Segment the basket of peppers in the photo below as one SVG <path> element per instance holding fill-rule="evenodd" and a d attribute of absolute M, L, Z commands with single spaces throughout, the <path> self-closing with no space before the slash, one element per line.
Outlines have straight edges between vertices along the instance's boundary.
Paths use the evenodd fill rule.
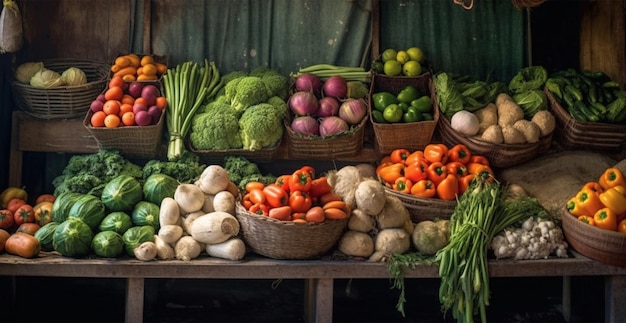
<path fill-rule="evenodd" d="M 575 195 L 567 201 L 563 212 L 562 221 L 563 230 L 566 239 L 573 249 L 583 255 L 607 264 L 619 266 L 626 266 L 626 180 L 621 169 L 614 167 L 609 167 L 603 171 L 598 181 L 585 183 Z"/>
<path fill-rule="evenodd" d="M 430 143 L 425 146 L 423 150 L 412 150 L 404 148 L 398 148 L 382 158 L 376 169 L 377 178 L 385 185 L 386 193 L 398 197 L 403 203 L 411 215 L 411 220 L 416 223 L 425 220 L 448 218 L 452 215 L 457 203 L 457 197 L 464 193 L 474 178 L 479 177 L 484 180 L 493 181 L 495 177 L 489 161 L 485 156 L 474 154 L 463 144 L 448 146 L 442 143 Z"/>

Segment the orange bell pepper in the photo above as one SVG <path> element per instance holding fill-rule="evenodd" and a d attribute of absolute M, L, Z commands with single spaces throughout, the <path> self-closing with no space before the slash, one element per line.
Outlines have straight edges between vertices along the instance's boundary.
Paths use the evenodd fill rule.
<path fill-rule="evenodd" d="M 444 180 L 441 181 L 436 187 L 437 196 L 443 200 L 455 200 L 458 193 L 458 180 L 456 176 L 452 174 L 447 174 Z"/>
<path fill-rule="evenodd" d="M 494 173 L 490 166 L 483 164 L 475 162 L 471 162 L 466 165 L 469 174 L 473 174 L 478 178 L 484 181 L 491 182 L 493 182 L 495 177 Z"/>
<path fill-rule="evenodd" d="M 427 175 L 429 180 L 431 180 L 436 186 L 447 177 L 448 173 L 445 165 L 441 162 L 434 162 L 430 164 L 426 170 Z"/>
<path fill-rule="evenodd" d="M 598 195 L 600 200 L 603 205 L 611 209 L 617 214 L 621 214 L 626 212 L 626 195 L 624 195 L 624 186 L 618 185 L 607 189 L 603 192 Z"/>
<path fill-rule="evenodd" d="M 405 160 L 405 164 L 409 165 L 419 161 L 423 161 L 428 162 L 424 157 L 424 152 L 421 150 L 416 150 L 410 154 Z"/>
<path fill-rule="evenodd" d="M 626 234 L 626 219 L 622 219 L 618 224 L 617 231 Z"/>
<path fill-rule="evenodd" d="M 595 224 L 595 226 L 606 230 L 617 231 L 617 218 L 615 212 L 609 208 L 605 207 L 600 209 L 595 213 L 593 217 Z"/>
<path fill-rule="evenodd" d="M 488 166 L 490 166 L 490 162 L 489 161 L 485 156 L 479 155 L 471 155 L 468 163 L 477 163 L 482 164 Z"/>
<path fill-rule="evenodd" d="M 456 144 L 456 145 L 449 149 L 448 152 L 448 162 L 459 162 L 463 164 L 467 164 L 470 160 L 471 157 L 471 153 L 469 149 L 463 144 Z"/>
<path fill-rule="evenodd" d="M 378 175 L 381 179 L 387 183 L 392 185 L 395 183 L 396 179 L 402 176 L 403 176 L 404 167 L 404 163 L 393 163 L 393 164 L 382 167 L 379 172 Z"/>
<path fill-rule="evenodd" d="M 593 215 L 601 208 L 605 207 L 601 201 L 598 193 L 588 188 L 583 187 L 575 196 L 577 205 L 587 214 L 589 215 Z"/>
<path fill-rule="evenodd" d="M 582 215 L 578 217 L 577 216 L 577 220 L 581 221 L 592 226 L 595 226 L 595 222 L 593 217 L 591 216 L 586 215 Z"/>
<path fill-rule="evenodd" d="M 602 193 L 604 190 L 598 182 L 588 182 L 584 184 L 583 187 L 588 188 L 599 193 Z"/>
<path fill-rule="evenodd" d="M 459 194 L 462 194 L 467 190 L 475 176 L 474 174 L 468 174 L 464 176 L 463 176 L 458 179 L 459 189 Z"/>
<path fill-rule="evenodd" d="M 404 163 L 407 158 L 410 154 L 410 151 L 406 149 L 402 148 L 398 148 L 398 149 L 393 150 L 390 155 L 390 158 L 391 162 L 396 163 Z"/>
<path fill-rule="evenodd" d="M 576 197 L 573 197 L 568 200 L 566 204 L 566 208 L 570 214 L 577 217 L 585 215 L 589 215 L 584 209 L 580 207 L 577 201 Z"/>
<path fill-rule="evenodd" d="M 404 177 L 398 177 L 394 183 L 392 188 L 396 191 L 401 192 L 399 193 L 409 194 L 411 193 L 411 189 L 413 185 L 412 181 Z"/>
<path fill-rule="evenodd" d="M 610 167 L 605 170 L 600 177 L 598 182 L 603 189 L 608 189 L 618 185 L 626 187 L 626 180 L 623 174 L 619 168 L 614 167 Z"/>
<path fill-rule="evenodd" d="M 424 158 L 431 163 L 440 162 L 444 164 L 447 162 L 448 154 L 448 147 L 444 144 L 427 144 L 424 149 Z"/>
<path fill-rule="evenodd" d="M 436 189 L 435 184 L 431 181 L 427 179 L 423 179 L 413 184 L 411 191 L 410 191 L 412 195 L 425 198 L 431 198 L 435 196 L 436 194 Z"/>
<path fill-rule="evenodd" d="M 420 180 L 428 178 L 426 171 L 428 167 L 428 163 L 423 159 L 407 164 L 404 168 L 404 177 L 405 177 L 415 183 Z"/>
<path fill-rule="evenodd" d="M 446 164 L 446 168 L 448 172 L 448 173 L 453 174 L 458 178 L 462 177 L 468 174 L 468 171 L 466 165 L 458 161 L 450 161 Z"/>

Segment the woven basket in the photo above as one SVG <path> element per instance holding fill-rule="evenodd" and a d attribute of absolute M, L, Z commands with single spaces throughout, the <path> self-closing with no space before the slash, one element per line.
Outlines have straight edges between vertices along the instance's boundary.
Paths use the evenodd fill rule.
<path fill-rule="evenodd" d="M 42 61 L 45 68 L 61 73 L 70 67 L 76 67 L 82 70 L 86 75 L 88 84 L 77 86 L 65 86 L 47 89 L 36 88 L 29 85 L 15 81 L 11 82 L 16 105 L 25 112 L 35 117 L 45 119 L 54 119 L 83 117 L 89 108 L 91 103 L 104 89 L 108 80 L 109 68 L 107 64 L 85 60 L 69 59 L 53 59 Z"/>
<path fill-rule="evenodd" d="M 273 160 L 278 152 L 281 144 L 281 141 L 270 147 L 259 150 L 252 151 L 247 149 L 239 149 L 209 150 L 195 149 L 188 139 L 186 143 L 188 149 L 208 162 L 213 163 L 222 163 L 225 156 L 242 156 L 249 160 L 256 162 L 268 162 Z"/>
<path fill-rule="evenodd" d="M 555 138 L 559 144 L 568 149 L 576 149 L 578 148 L 600 150 L 619 150 L 623 149 L 626 142 L 626 125 L 621 125 L 596 122 L 582 122 L 575 120 L 563 106 L 561 106 L 552 93 L 547 88 L 543 88 L 550 102 L 552 112 L 555 116 L 556 122 L 556 131 Z"/>
<path fill-rule="evenodd" d="M 626 234 L 602 229 L 587 224 L 578 220 L 565 209 L 563 209 L 562 216 L 562 225 L 564 234 L 567 241 L 571 247 L 581 254 L 590 258 L 606 264 L 617 266 L 626 266 Z"/>
<path fill-rule="evenodd" d="M 434 108 L 434 120 L 408 123 L 402 123 L 384 124 L 375 122 L 371 115 L 372 111 L 372 107 L 370 107 L 369 112 L 372 125 L 374 131 L 376 148 L 380 154 L 387 154 L 398 148 L 405 148 L 411 150 L 423 149 L 426 145 L 430 143 L 439 118 L 439 112 Z M 431 73 L 425 73 L 420 76 L 414 77 L 397 76 L 393 77 L 382 75 L 375 75 L 370 86 L 370 103 L 373 94 L 378 92 L 385 91 L 397 95 L 406 85 L 411 85 L 417 88 L 419 92 L 432 97 L 432 82 Z"/>
<path fill-rule="evenodd" d="M 116 150 L 124 156 L 131 158 L 142 158 L 146 159 L 153 158 L 159 154 L 162 141 L 162 134 L 165 115 L 163 113 L 158 123 L 154 125 L 144 126 L 121 126 L 117 128 L 92 127 L 90 121 L 93 113 L 90 109 L 83 120 L 84 126 L 95 139 L 99 149 Z"/>
<path fill-rule="evenodd" d="M 361 151 L 363 146 L 365 129 L 367 121 L 367 116 L 357 125 L 347 132 L 337 135 L 325 137 L 315 136 L 309 137 L 305 137 L 291 129 L 291 115 L 289 114 L 284 120 L 287 137 L 288 148 L 290 157 L 297 159 L 330 160 L 334 160 L 353 157 L 358 155 Z"/>
<path fill-rule="evenodd" d="M 241 227 L 240 233 L 243 240 L 250 249 L 260 255 L 275 259 L 307 259 L 318 258 L 329 252 L 338 242 L 345 230 L 348 220 L 327 220 L 321 223 L 299 223 L 288 221 L 282 221 L 249 212 L 238 202 L 236 208 L 236 216 L 240 223 Z"/>
<path fill-rule="evenodd" d="M 474 154 L 479 154 L 488 158 L 491 166 L 499 168 L 504 168 L 523 163 L 532 159 L 539 154 L 546 152 L 550 148 L 553 134 L 541 137 L 537 143 L 509 144 L 494 144 L 490 143 L 466 136 L 452 129 L 450 122 L 444 117 L 439 118 L 439 131 L 442 139 L 445 144 L 451 147 L 457 144 L 463 144 Z"/>
<path fill-rule="evenodd" d="M 389 188 L 385 186 L 385 190 L 388 195 L 397 197 L 406 207 L 411 217 L 412 222 L 417 223 L 425 220 L 446 219 L 450 218 L 457 204 L 455 200 L 452 201 L 435 198 L 424 198 L 402 193 Z"/>

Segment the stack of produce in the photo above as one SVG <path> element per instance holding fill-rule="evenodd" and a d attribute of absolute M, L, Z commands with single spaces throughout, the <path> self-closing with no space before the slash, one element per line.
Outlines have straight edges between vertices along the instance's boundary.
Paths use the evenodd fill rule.
<path fill-rule="evenodd" d="M 372 108 L 371 112 L 373 122 L 380 123 L 388 123 L 430 121 L 434 120 L 433 111 L 433 105 L 430 96 L 425 93 L 421 93 L 414 85 L 407 84 L 396 94 L 385 91 L 376 92 L 372 94 Z"/>
<path fill-rule="evenodd" d="M 110 70 L 113 76 L 120 76 L 125 82 L 142 81 L 156 81 L 165 73 L 168 68 L 166 62 L 161 61 L 161 57 L 154 55 L 141 55 L 133 53 L 128 53 L 130 54 L 119 55 L 115 58 L 114 63 L 111 65 Z"/>
<path fill-rule="evenodd" d="M 425 53 L 418 47 L 414 46 L 407 49 L 402 49 L 386 48 L 383 52 L 373 63 L 372 70 L 379 74 L 383 74 L 387 76 L 418 76 L 426 71 L 425 64 Z"/>
<path fill-rule="evenodd" d="M 32 87 L 46 89 L 67 86 L 78 86 L 87 84 L 88 80 L 85 72 L 78 67 L 71 66 L 59 72 L 48 68 L 44 65 L 44 62 L 27 62 L 18 66 L 15 73 L 15 77 L 17 81 L 23 84 L 28 84 Z"/>

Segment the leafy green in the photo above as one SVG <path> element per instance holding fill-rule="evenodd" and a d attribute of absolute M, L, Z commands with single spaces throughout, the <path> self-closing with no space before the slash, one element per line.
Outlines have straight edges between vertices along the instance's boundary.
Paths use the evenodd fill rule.
<path fill-rule="evenodd" d="M 540 66 L 530 66 L 521 69 L 511 80 L 508 86 L 511 93 L 515 94 L 529 91 L 535 89 L 541 89 L 546 81 L 548 77 L 547 71 L 544 67 Z"/>
<path fill-rule="evenodd" d="M 180 158 L 175 161 L 149 160 L 143 167 L 143 178 L 144 180 L 156 173 L 160 173 L 168 175 L 179 181 L 181 183 L 191 183 L 195 181 L 206 167 L 206 165 L 202 164 L 199 156 L 188 151 L 184 150 Z"/>
<path fill-rule="evenodd" d="M 458 85 L 446 72 L 442 72 L 435 75 L 433 79 L 434 84 L 437 91 L 437 96 L 439 107 L 442 113 L 448 117 L 450 117 L 457 112 L 463 110 L 463 98 L 461 90 Z"/>
<path fill-rule="evenodd" d="M 533 89 L 513 95 L 514 101 L 523 109 L 525 118 L 530 119 L 539 111 L 543 110 L 547 110 L 548 106 L 548 99 L 544 91 L 539 89 Z"/>

